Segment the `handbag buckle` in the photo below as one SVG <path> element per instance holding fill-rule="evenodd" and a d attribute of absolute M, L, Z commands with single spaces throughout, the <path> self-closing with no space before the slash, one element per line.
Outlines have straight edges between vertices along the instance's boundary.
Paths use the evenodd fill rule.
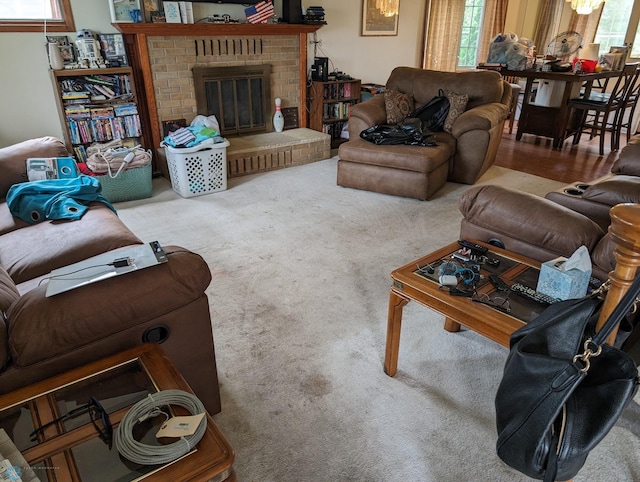
<path fill-rule="evenodd" d="M 592 338 L 588 338 L 584 343 L 583 347 L 585 351 L 581 354 L 576 355 L 573 359 L 573 363 L 578 363 L 576 362 L 580 361 L 585 365 L 579 370 L 584 373 L 587 373 L 590 367 L 590 358 L 599 356 L 602 351 L 602 345 L 597 346 L 597 350 L 594 352 L 590 346 L 592 342 Z"/>

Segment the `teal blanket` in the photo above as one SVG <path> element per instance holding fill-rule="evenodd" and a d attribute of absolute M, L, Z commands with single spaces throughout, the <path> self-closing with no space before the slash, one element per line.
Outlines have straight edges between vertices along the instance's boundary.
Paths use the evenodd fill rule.
<path fill-rule="evenodd" d="M 115 209 L 101 193 L 101 186 L 99 180 L 94 177 L 82 175 L 76 178 L 68 179 L 58 179 L 35 181 L 16 184 L 9 189 L 6 200 L 12 215 L 21 219 L 30 224 L 34 224 L 46 220 L 76 220 L 81 218 L 87 210 L 89 203 L 98 201 L 105 204 L 115 213 Z"/>

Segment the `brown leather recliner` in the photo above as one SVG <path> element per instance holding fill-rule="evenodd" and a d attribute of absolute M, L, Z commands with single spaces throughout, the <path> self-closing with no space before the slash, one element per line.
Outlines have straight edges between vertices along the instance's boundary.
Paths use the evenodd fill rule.
<path fill-rule="evenodd" d="M 546 198 L 567 207 L 588 217 L 606 230 L 610 223 L 609 210 L 615 205 L 621 203 L 640 203 L 640 135 L 635 135 L 621 151 L 619 157 L 612 166 L 610 174 L 592 182 L 579 181 L 547 194 Z"/>
<path fill-rule="evenodd" d="M 493 164 L 500 141 L 505 120 L 510 112 L 511 88 L 496 71 L 443 72 L 407 67 L 397 67 L 391 72 L 385 89 L 412 95 L 417 109 L 439 94 L 441 89 L 470 97 L 466 108 L 453 124 L 451 132 L 436 132 L 437 147 L 426 147 L 402 145 L 376 145 L 360 138 L 360 133 L 371 126 L 388 123 L 384 95 L 379 95 L 355 106 L 350 110 L 349 127 L 349 141 L 340 145 L 338 153 L 337 184 L 342 186 L 425 200 L 429 198 L 448 181 L 472 184 Z"/>
<path fill-rule="evenodd" d="M 81 219 L 75 221 L 47 220 L 30 225 L 12 215 L 4 199 L 10 186 L 27 180 L 25 159 L 31 157 L 61 157 L 69 155 L 63 143 L 54 137 L 42 137 L 0 149 L 0 394 L 4 394 L 80 366 L 147 342 L 158 342 L 212 415 L 220 411 L 220 397 L 207 290 L 211 280 L 211 271 L 202 257 L 182 247 L 164 246 L 168 262 L 47 297 L 45 281 L 52 270 L 119 248 L 143 243 L 104 203 L 93 202 Z"/>
<path fill-rule="evenodd" d="M 543 262 L 562 256 L 568 257 L 582 245 L 586 246 L 591 256 L 593 276 L 604 281 L 615 265 L 613 254 L 613 242 L 608 234 L 598 224 L 582 214 L 544 198 L 527 193 L 510 189 L 495 185 L 484 185 L 471 187 L 459 199 L 459 208 L 464 217 L 461 223 L 460 238 L 483 241 L 498 240 L 509 250 Z"/>

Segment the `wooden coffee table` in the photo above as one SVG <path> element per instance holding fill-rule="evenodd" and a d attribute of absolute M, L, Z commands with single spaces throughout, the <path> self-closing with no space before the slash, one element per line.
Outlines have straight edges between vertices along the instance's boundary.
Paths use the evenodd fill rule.
<path fill-rule="evenodd" d="M 535 302 L 514 293 L 508 295 L 511 312 L 508 314 L 487 305 L 473 301 L 467 297 L 450 295 L 448 291 L 442 289 L 438 281 L 438 265 L 452 259 L 451 255 L 461 247 L 455 242 L 391 272 L 393 282 L 390 292 L 384 370 L 390 376 L 394 376 L 397 370 L 403 307 L 410 301 L 415 301 L 444 315 L 445 319 L 444 327 L 446 331 L 457 332 L 464 326 L 508 348 L 510 335 L 545 309 L 547 305 Z M 477 287 L 477 292 L 486 295 L 490 298 L 496 296 L 496 290 L 488 279 L 489 274 L 498 274 L 508 285 L 517 282 L 535 289 L 539 272 L 540 262 L 484 243 L 474 241 L 489 248 L 488 258 L 500 260 L 497 266 L 482 264 L 480 273 L 484 278 Z M 434 274 L 428 274 L 422 268 L 432 265 L 435 269 Z"/>
<path fill-rule="evenodd" d="M 127 412 L 135 403 L 160 390 L 177 389 L 193 393 L 158 344 L 146 344 L 0 397 L 0 428 L 4 429 L 41 481 L 120 481 L 144 479 L 150 481 L 235 481 L 235 473 L 233 469 L 234 451 L 210 416 L 206 414 L 207 426 L 203 439 L 189 453 L 169 464 L 151 466 L 136 464 L 121 457 L 115 446 L 110 447 L 102 440 L 87 413 L 50 426 L 35 440 L 30 439 L 30 432 L 86 403 L 93 397 L 97 399 L 107 412 L 114 430 Z M 157 443 L 153 435 L 164 421 L 162 416 L 136 425 L 133 436 L 147 444 Z M 179 415 L 190 415 L 184 408 L 172 406 L 173 412 Z M 164 439 L 171 443 L 177 439 Z"/>

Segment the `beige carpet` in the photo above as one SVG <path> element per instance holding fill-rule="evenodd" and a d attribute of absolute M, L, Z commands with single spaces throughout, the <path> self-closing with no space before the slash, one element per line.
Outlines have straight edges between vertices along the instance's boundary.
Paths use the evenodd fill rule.
<path fill-rule="evenodd" d="M 443 316 L 412 302 L 405 308 L 398 373 L 393 379 L 383 373 L 388 294 L 391 270 L 458 238 L 460 215 L 456 204 L 460 194 L 470 186 L 448 183 L 431 201 L 425 202 L 342 188 L 336 185 L 336 158 L 307 165 L 231 180 L 227 191 L 185 199 L 172 192 L 168 180 L 155 180 L 152 199 L 116 204 L 121 217 L 143 240 L 182 245 L 205 256 L 214 277 L 208 290 L 224 410 L 214 418 L 234 448 L 239 481 L 317 481 L 340 480 L 365 481 L 508 481 L 529 480 L 502 464 L 495 454 L 494 395 L 508 350 L 472 332 L 448 333 L 442 329 Z M 640 411 L 635 403 L 605 441 L 592 453 L 576 481 L 640 481 Z M 494 166 L 480 182 L 501 184 L 541 195 L 558 187 L 560 183 Z"/>

